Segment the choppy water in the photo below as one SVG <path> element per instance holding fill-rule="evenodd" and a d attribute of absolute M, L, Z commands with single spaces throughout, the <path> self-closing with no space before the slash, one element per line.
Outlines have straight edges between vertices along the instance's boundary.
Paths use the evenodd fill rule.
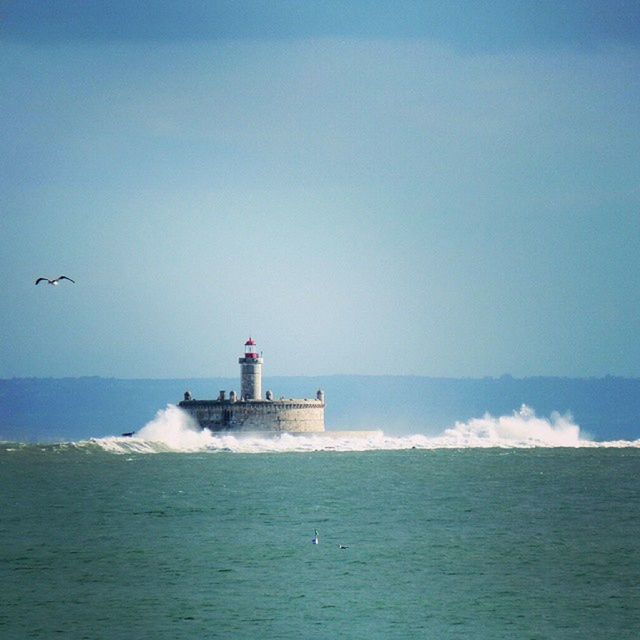
<path fill-rule="evenodd" d="M 0 636 L 4 638 L 178 639 L 209 638 L 479 638 L 637 638 L 640 627 L 639 448 L 402 448 L 398 450 L 262 452 L 274 444 L 244 443 L 250 453 L 210 444 L 198 452 L 145 454 L 127 451 L 118 438 L 75 445 L 0 445 Z M 320 531 L 320 545 L 311 544 L 314 528 Z"/>

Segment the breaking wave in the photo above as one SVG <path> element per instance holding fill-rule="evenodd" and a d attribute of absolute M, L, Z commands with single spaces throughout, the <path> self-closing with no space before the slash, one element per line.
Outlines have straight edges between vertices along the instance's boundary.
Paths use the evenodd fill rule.
<path fill-rule="evenodd" d="M 327 432 L 313 435 L 271 434 L 214 434 L 208 430 L 202 430 L 189 415 L 174 405 L 169 405 L 166 409 L 158 411 L 156 417 L 131 437 L 108 437 L 77 443 L 76 446 L 96 445 L 111 453 L 214 452 L 261 453 L 270 452 L 357 451 L 420 449 L 571 447 L 640 447 L 640 440 L 599 442 L 592 440 L 582 432 L 570 415 L 551 414 L 550 418 L 538 417 L 533 409 L 525 405 L 510 415 L 495 417 L 489 414 L 463 422 L 457 422 L 438 436 L 417 435 L 401 436 L 385 435 L 382 430 L 354 432 Z"/>

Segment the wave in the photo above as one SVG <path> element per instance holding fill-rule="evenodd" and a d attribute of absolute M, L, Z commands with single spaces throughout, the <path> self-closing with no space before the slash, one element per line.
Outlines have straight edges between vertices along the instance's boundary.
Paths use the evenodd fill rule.
<path fill-rule="evenodd" d="M 573 448 L 586 447 L 640 447 L 640 440 L 597 442 L 585 435 L 569 414 L 552 413 L 549 418 L 538 417 L 533 409 L 525 405 L 510 415 L 495 417 L 489 414 L 463 422 L 457 422 L 438 436 L 419 434 L 404 436 L 385 435 L 382 430 L 355 432 L 326 432 L 322 434 L 297 435 L 289 434 L 214 434 L 208 430 L 202 430 L 189 415 L 174 405 L 168 405 L 166 409 L 158 411 L 156 417 L 131 437 L 106 437 L 75 443 L 77 447 L 96 446 L 108 452 L 119 453 L 202 452 L 268 453 L 326 451 L 357 451 L 423 449 L 569 447 Z"/>

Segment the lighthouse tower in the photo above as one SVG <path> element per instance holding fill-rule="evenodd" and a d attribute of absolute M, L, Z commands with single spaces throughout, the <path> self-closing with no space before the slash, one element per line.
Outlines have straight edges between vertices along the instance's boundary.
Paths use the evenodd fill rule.
<path fill-rule="evenodd" d="M 262 400 L 262 369 L 263 359 L 260 357 L 256 348 L 256 342 L 250 337 L 245 343 L 245 356 L 238 359 L 241 366 L 241 400 Z"/>

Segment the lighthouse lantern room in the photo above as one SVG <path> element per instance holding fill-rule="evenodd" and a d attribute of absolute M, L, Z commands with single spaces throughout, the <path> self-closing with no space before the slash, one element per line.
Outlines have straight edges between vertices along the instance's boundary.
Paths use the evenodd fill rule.
<path fill-rule="evenodd" d="M 245 358 L 254 359 L 259 358 L 256 346 L 256 341 L 250 337 L 245 343 Z"/>

